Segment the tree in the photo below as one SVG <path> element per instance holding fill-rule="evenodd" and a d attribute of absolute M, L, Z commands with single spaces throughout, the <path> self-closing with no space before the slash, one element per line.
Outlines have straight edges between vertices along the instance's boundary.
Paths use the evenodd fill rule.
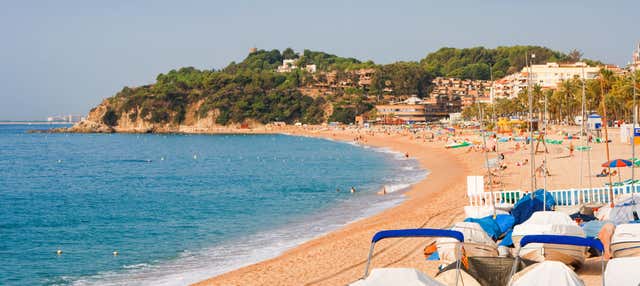
<path fill-rule="evenodd" d="M 582 59 L 583 53 L 580 51 L 576 49 L 572 49 L 567 56 L 567 60 L 570 62 L 574 63 L 579 61 Z"/>
<path fill-rule="evenodd" d="M 298 57 L 298 56 L 294 51 L 294 50 L 290 48 L 286 48 L 282 53 L 282 58 L 285 59 L 297 59 Z"/>

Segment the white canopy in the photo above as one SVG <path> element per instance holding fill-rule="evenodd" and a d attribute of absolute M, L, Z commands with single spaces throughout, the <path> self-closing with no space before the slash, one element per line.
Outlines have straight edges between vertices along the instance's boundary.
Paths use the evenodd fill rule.
<path fill-rule="evenodd" d="M 628 286 L 637 286 L 640 282 L 640 273 L 638 270 L 640 267 L 640 257 L 625 257 L 623 258 L 617 258 L 609 260 L 604 274 L 605 276 L 605 285 Z"/>
<path fill-rule="evenodd" d="M 538 234 L 563 235 L 584 237 L 586 236 L 583 230 L 566 214 L 562 212 L 550 211 L 540 211 L 538 212 L 534 212 L 528 220 L 521 224 L 514 227 L 513 236 L 521 236 Z"/>
<path fill-rule="evenodd" d="M 478 223 L 472 222 L 456 222 L 450 230 L 455 230 L 464 234 L 464 243 L 474 243 L 487 244 L 492 246 L 497 247 L 496 243 L 487 234 Z M 452 238 L 438 238 L 437 241 L 438 243 L 449 242 L 458 242 Z"/>
<path fill-rule="evenodd" d="M 543 285 L 566 286 L 583 286 L 584 282 L 567 266 L 561 262 L 555 261 L 545 261 L 530 266 L 515 274 L 508 285 L 513 286 L 532 286 Z M 610 284 L 614 286 L 619 284 Z"/>
<path fill-rule="evenodd" d="M 445 286 L 445 285 L 415 269 L 411 268 L 380 268 L 376 269 L 373 269 L 367 278 L 363 280 L 359 280 L 349 285 L 352 286 L 388 286 L 395 285 L 418 286 Z"/>

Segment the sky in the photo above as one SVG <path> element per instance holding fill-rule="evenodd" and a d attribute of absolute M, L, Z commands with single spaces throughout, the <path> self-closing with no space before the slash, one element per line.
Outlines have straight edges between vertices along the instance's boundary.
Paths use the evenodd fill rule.
<path fill-rule="evenodd" d="M 107 1 L 22 1 L 0 0 L 0 120 L 45 120 L 47 116 L 65 114 L 86 115 L 90 109 L 126 86 L 134 86 L 152 83 L 158 74 L 185 66 L 207 69 L 225 67 L 230 61 L 243 61 L 251 47 L 282 50 L 289 47 L 297 51 L 308 49 L 383 63 L 417 60 L 442 47 L 462 48 L 479 46 L 540 45 L 565 52 L 575 48 L 583 52 L 585 57 L 619 65 L 627 64 L 640 37 L 637 23 L 640 1 L 553 1 L 547 0 L 529 1 L 487 0 L 427 1 L 336 1 L 332 0 L 314 1 L 164 1 L 111 0 Z"/>

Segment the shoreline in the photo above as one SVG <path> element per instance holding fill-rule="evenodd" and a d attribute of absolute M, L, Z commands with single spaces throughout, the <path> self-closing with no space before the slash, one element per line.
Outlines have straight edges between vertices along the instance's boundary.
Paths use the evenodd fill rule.
<path fill-rule="evenodd" d="M 372 152 L 385 157 L 390 163 L 388 168 L 391 176 L 385 176 L 384 182 L 376 182 L 376 186 L 368 186 L 362 196 L 352 197 L 348 201 L 331 203 L 328 208 L 306 218 L 312 219 L 311 223 L 294 223 L 295 234 L 302 234 L 288 240 L 279 240 L 271 245 L 269 240 L 263 239 L 273 231 L 266 231 L 258 233 L 263 243 L 257 244 L 245 254 L 239 252 L 236 257 L 229 257 L 229 261 L 222 261 L 223 263 L 207 263 L 208 257 L 204 255 L 192 257 L 204 266 L 215 264 L 217 271 L 206 271 L 205 267 L 185 268 L 183 272 L 171 270 L 172 266 L 180 265 L 180 258 L 175 262 L 160 263 L 146 269 L 150 264 L 133 265 L 130 271 L 108 273 L 102 277 L 98 275 L 88 277 L 88 281 L 103 281 L 115 285 L 128 276 L 142 281 L 163 283 L 175 279 L 170 284 L 175 285 L 198 282 L 214 275 L 219 275 L 266 260 L 277 257 L 302 244 L 341 229 L 345 226 L 372 216 L 401 204 L 407 199 L 405 195 L 410 186 L 424 179 L 429 174 L 415 158 L 405 159 L 402 152 L 391 150 L 385 147 L 373 147 L 350 141 L 332 138 L 297 134 L 293 132 L 263 132 L 251 133 L 230 132 L 226 133 L 208 133 L 202 134 L 172 133 L 179 136 L 199 135 L 210 136 L 279 135 L 294 138 L 307 138 L 311 140 L 319 140 L 334 143 L 328 148 L 339 148 L 358 149 L 368 153 Z M 376 196 L 376 192 L 384 185 L 390 193 L 386 196 Z M 276 235 L 285 233 L 290 226 L 273 229 Z M 224 251 L 225 247 L 204 248 L 208 251 Z M 234 249 L 239 246 L 238 243 L 230 243 L 227 249 Z M 159 280 L 154 280 L 149 274 L 155 272 Z M 366 180 L 362 183 L 370 183 L 375 181 Z M 120 133 L 126 136 L 134 133 Z M 403 175 L 400 170 L 409 171 Z M 166 134 L 146 134 L 162 136 Z M 319 220 L 327 224 L 318 224 Z M 316 226 L 305 229 L 309 225 Z M 265 246 L 261 250 L 260 245 Z"/>
<path fill-rule="evenodd" d="M 275 257 L 236 269 L 193 284 L 200 285 L 344 285 L 355 281 L 362 276 L 371 238 L 378 230 L 422 227 L 445 228 L 464 218 L 464 206 L 468 204 L 466 197 L 466 176 L 486 174 L 485 153 L 476 151 L 471 148 L 445 149 L 444 145 L 450 138 L 441 135 L 430 143 L 403 129 L 393 128 L 362 129 L 335 127 L 262 126 L 256 129 L 227 128 L 211 130 L 182 130 L 178 132 L 152 132 L 152 134 L 217 135 L 236 135 L 278 134 L 319 138 L 353 144 L 355 138 L 360 137 L 361 145 L 384 148 L 401 153 L 408 152 L 412 158 L 417 159 L 421 169 L 430 171 L 429 175 L 403 192 L 405 198 L 400 204 L 364 218 L 357 219 L 345 225 L 288 249 Z M 607 182 L 608 178 L 597 177 L 601 162 L 605 161 L 605 144 L 591 144 L 590 158 L 585 152 L 569 153 L 569 141 L 576 145 L 584 144 L 582 140 L 570 140 L 566 138 L 567 132 L 575 133 L 578 127 L 572 126 L 551 126 L 548 138 L 566 142 L 547 146 L 550 150 L 546 156 L 543 152 L 535 152 L 535 166 L 540 165 L 543 160 L 547 160 L 550 171 L 550 177 L 543 179 L 538 176 L 537 188 L 545 187 L 550 190 L 580 187 L 597 187 Z M 426 261 L 422 251 L 430 239 L 400 239 L 378 242 L 371 267 L 406 267 L 415 268 L 430 276 L 436 275 L 439 261 Z M 527 191 L 531 188 L 530 163 L 525 166 L 521 163 L 530 158 L 528 147 L 514 141 L 500 143 L 500 153 L 489 153 L 492 157 L 504 152 L 507 168 L 499 172 L 497 188 L 501 190 L 518 190 Z M 599 281 L 599 259 L 590 258 L 577 273 L 586 285 L 597 285 Z M 628 158 L 630 145 L 616 139 L 620 130 L 611 128 L 609 148 L 612 158 Z M 473 130 L 460 129 L 453 137 L 459 140 L 478 142 L 478 137 Z M 631 175 L 631 168 L 623 168 L 618 171 L 625 178 Z M 129 134 L 149 132 L 109 132 Z M 63 129 L 54 133 L 81 133 L 67 132 Z"/>
<path fill-rule="evenodd" d="M 464 197 L 466 172 L 455 171 L 454 174 L 448 174 L 451 168 L 469 170 L 470 165 L 436 143 L 424 143 L 412 140 L 407 136 L 397 134 L 372 136 L 360 134 L 368 141 L 361 145 L 377 148 L 384 148 L 401 154 L 408 152 L 411 158 L 417 160 L 421 169 L 430 173 L 403 191 L 403 200 L 398 204 L 364 217 L 355 219 L 337 229 L 318 236 L 287 250 L 272 258 L 227 272 L 197 283 L 193 285 L 325 285 L 346 284 L 357 280 L 362 274 L 370 240 L 374 233 L 382 229 L 426 227 L 446 227 L 463 215 L 462 206 L 467 202 Z M 419 268 L 427 273 L 434 274 L 437 261 L 424 263 L 421 246 L 425 241 L 417 239 L 411 243 L 397 243 L 401 240 L 392 240 L 387 243 L 381 242 L 372 265 L 377 266 L 378 262 L 388 264 Z M 356 134 L 354 130 L 333 130 L 311 131 L 297 128 L 287 130 L 248 132 L 246 134 L 268 133 L 310 137 L 350 143 Z M 456 192 L 455 204 L 446 195 L 447 190 Z M 449 207 L 444 209 L 435 205 L 429 209 L 430 203 Z M 451 161 L 458 164 L 450 165 Z M 392 255 L 383 254 L 384 251 Z"/>

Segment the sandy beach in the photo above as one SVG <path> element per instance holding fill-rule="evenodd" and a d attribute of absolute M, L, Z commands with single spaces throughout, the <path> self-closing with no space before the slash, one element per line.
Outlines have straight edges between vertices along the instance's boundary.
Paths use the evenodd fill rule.
<path fill-rule="evenodd" d="M 352 141 L 358 136 L 362 136 L 361 143 L 377 147 L 384 147 L 404 153 L 419 161 L 420 165 L 431 172 L 425 179 L 412 186 L 405 194 L 407 199 L 399 205 L 367 218 L 351 223 L 338 230 L 311 240 L 285 252 L 274 258 L 234 270 L 198 283 L 196 285 L 346 285 L 362 276 L 371 238 L 376 231 L 387 229 L 414 228 L 428 227 L 433 228 L 445 228 L 464 218 L 463 206 L 468 204 L 466 193 L 466 175 L 486 175 L 485 154 L 469 148 L 444 149 L 445 141 L 428 142 L 409 133 L 365 132 L 353 129 L 341 130 L 314 130 L 290 127 L 279 130 L 256 130 L 251 133 L 286 133 L 294 135 L 322 137 L 337 140 Z M 562 145 L 548 145 L 549 152 L 545 155 L 549 163 L 550 175 L 546 180 L 547 190 L 571 187 L 602 186 L 609 179 L 594 177 L 601 169 L 600 164 L 606 160 L 605 144 L 593 144 L 591 152 L 575 152 L 569 156 L 569 140 L 564 140 Z M 378 242 L 372 267 L 415 267 L 432 276 L 437 272 L 438 261 L 424 261 L 423 248 L 432 240 L 428 239 L 398 239 Z M 499 173 L 496 190 L 518 190 L 528 191 L 530 187 L 530 162 L 524 166 L 517 166 L 530 156 L 528 148 L 515 148 L 516 142 L 498 143 L 498 153 L 490 152 L 489 158 L 496 158 L 500 152 L 504 154 L 507 168 Z M 631 145 L 619 142 L 618 131 L 614 129 L 609 134 L 612 141 L 610 148 L 611 158 L 630 158 Z M 579 273 L 588 285 L 597 285 L 599 281 L 599 265 L 596 260 L 590 259 Z M 555 127 L 548 138 L 562 139 L 562 131 L 574 131 L 577 127 Z M 458 139 L 480 140 L 472 131 L 457 135 Z M 630 177 L 631 168 L 620 169 L 622 181 Z M 535 159 L 538 166 L 545 157 L 544 152 L 538 152 Z M 537 188 L 543 188 L 544 177 L 537 177 Z M 573 146 L 584 145 L 581 140 L 573 140 Z M 586 161 L 591 157 L 590 170 Z M 619 177 L 613 177 L 613 182 L 617 181 Z"/>

